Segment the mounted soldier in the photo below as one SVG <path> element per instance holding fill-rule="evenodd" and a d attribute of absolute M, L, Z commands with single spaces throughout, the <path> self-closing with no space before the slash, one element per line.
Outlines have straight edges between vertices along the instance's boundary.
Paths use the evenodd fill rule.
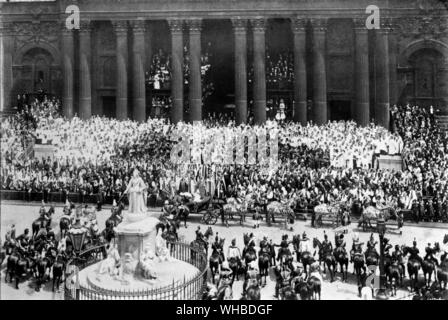
<path fill-rule="evenodd" d="M 428 243 L 427 247 L 425 249 L 426 254 L 424 258 L 424 260 L 431 261 L 437 266 L 438 266 L 438 261 L 434 256 L 435 251 L 435 247 L 433 248 L 431 247 L 431 243 Z"/>

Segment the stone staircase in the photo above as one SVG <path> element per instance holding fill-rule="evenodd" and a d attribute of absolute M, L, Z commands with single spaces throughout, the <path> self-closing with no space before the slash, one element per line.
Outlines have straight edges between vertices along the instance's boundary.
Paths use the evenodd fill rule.
<path fill-rule="evenodd" d="M 435 117 L 438 125 L 444 132 L 448 132 L 448 115 L 439 115 Z"/>

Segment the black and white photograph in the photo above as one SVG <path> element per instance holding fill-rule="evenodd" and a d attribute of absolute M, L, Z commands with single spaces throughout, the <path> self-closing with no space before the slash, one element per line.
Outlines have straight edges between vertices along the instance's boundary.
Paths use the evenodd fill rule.
<path fill-rule="evenodd" d="M 0 188 L 0 300 L 173 300 L 166 314 L 198 317 L 277 314 L 282 307 L 276 300 L 448 300 L 448 0 L 0 0 L 0 137 L 1 141 Z"/>

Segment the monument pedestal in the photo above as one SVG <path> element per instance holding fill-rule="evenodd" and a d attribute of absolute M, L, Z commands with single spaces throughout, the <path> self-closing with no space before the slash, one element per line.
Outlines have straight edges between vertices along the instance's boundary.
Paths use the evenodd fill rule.
<path fill-rule="evenodd" d="M 156 225 L 160 222 L 157 218 L 149 216 L 146 214 L 131 214 L 124 212 L 124 221 L 116 227 L 116 230 L 118 238 L 118 249 L 120 257 L 124 257 L 125 253 L 130 253 L 134 259 L 138 261 L 142 253 L 144 253 L 145 248 L 149 246 L 152 252 L 155 252 L 155 239 L 157 234 Z"/>

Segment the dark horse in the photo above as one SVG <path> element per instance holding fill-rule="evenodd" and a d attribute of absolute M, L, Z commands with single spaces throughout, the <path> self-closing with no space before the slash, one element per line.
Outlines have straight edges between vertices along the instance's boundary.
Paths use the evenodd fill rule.
<path fill-rule="evenodd" d="M 321 282 L 318 278 L 311 276 L 307 283 L 310 293 L 312 299 L 315 300 L 318 298 L 320 301 L 321 299 Z"/>
<path fill-rule="evenodd" d="M 435 262 L 430 260 L 431 259 L 424 259 L 421 265 L 424 276 L 425 281 L 425 285 L 430 286 L 432 276 L 433 272 L 435 277 L 436 277 L 436 270 L 437 266 Z M 438 243 L 436 243 L 434 253 L 440 251 L 440 247 Z"/>
<path fill-rule="evenodd" d="M 411 291 L 416 288 L 417 288 L 418 282 L 418 273 L 421 267 L 421 262 L 417 259 L 411 259 L 411 257 L 408 261 L 407 266 L 409 276 L 411 283 Z M 407 246 L 403 246 L 402 250 L 403 254 L 403 257 L 407 256 L 407 254 L 411 253 L 413 249 Z"/>
<path fill-rule="evenodd" d="M 196 256 L 196 252 L 193 248 L 197 249 L 208 255 L 209 237 L 213 235 L 213 231 L 211 227 L 208 227 L 204 234 L 204 235 L 203 239 L 198 240 L 200 239 L 193 240 L 190 244 L 190 248 L 192 248 L 191 252 L 191 256 L 194 260 Z"/>
<path fill-rule="evenodd" d="M 218 243 L 214 243 L 212 247 L 212 253 L 209 259 L 209 265 L 212 277 L 213 284 L 215 280 L 215 276 L 219 271 L 219 267 L 222 263 L 223 261 L 223 257 L 222 253 L 224 245 L 224 241 L 226 241 L 222 238 L 221 238 Z"/>
<path fill-rule="evenodd" d="M 270 256 L 270 248 L 266 247 L 259 251 L 258 265 L 259 267 L 259 273 L 261 281 L 261 285 L 264 287 L 266 284 L 266 279 L 268 275 L 270 264 L 271 257 Z M 263 279 L 264 277 L 264 281 L 263 283 Z"/>
<path fill-rule="evenodd" d="M 344 247 L 339 247 L 334 250 L 334 256 L 337 262 L 340 266 L 341 271 L 342 275 L 342 281 L 346 281 L 347 280 L 348 266 L 349 259 L 346 251 Z M 337 272 L 337 267 L 336 270 Z"/>
<path fill-rule="evenodd" d="M 243 236 L 243 240 L 245 245 L 245 249 L 244 247 L 242 254 L 245 264 L 245 270 L 247 274 L 248 266 L 249 264 L 257 259 L 257 254 L 255 249 L 253 246 L 249 245 L 250 237 L 247 233 L 244 233 Z"/>
<path fill-rule="evenodd" d="M 15 288 L 19 290 L 19 283 L 23 276 L 26 276 L 29 268 L 30 263 L 28 259 L 23 255 L 17 251 L 13 252 L 8 258 L 7 263 L 7 267 L 5 275 L 5 281 L 6 283 L 8 274 L 11 282 L 15 279 Z"/>
<path fill-rule="evenodd" d="M 439 281 L 440 285 L 443 289 L 444 291 L 447 287 L 448 279 L 448 252 L 445 252 L 441 257 L 441 262 L 438 268 L 437 269 L 437 277 Z M 448 243 L 448 234 L 445 234 L 443 241 L 444 244 Z M 443 287 L 442 285 L 443 282 Z"/>
<path fill-rule="evenodd" d="M 58 288 L 58 292 L 59 290 L 61 281 L 64 273 L 65 267 L 65 259 L 62 255 L 58 255 L 53 265 L 53 280 L 52 289 L 53 293 L 55 291 L 55 287 Z"/>
<path fill-rule="evenodd" d="M 336 268 L 337 265 L 336 260 L 331 250 L 324 250 L 322 243 L 316 238 L 313 238 L 313 248 L 314 248 L 318 247 L 319 261 L 319 267 L 323 261 L 324 265 L 323 272 L 326 273 L 326 269 L 327 267 L 330 273 L 331 281 L 332 282 L 333 282 Z"/>
<path fill-rule="evenodd" d="M 59 224 L 61 234 L 61 238 L 65 238 L 64 237 L 66 233 L 70 228 L 71 224 L 71 220 L 70 217 L 66 216 L 62 216 L 60 219 Z"/>
<path fill-rule="evenodd" d="M 36 291 L 40 291 L 40 287 L 46 282 L 46 275 L 47 271 L 49 272 L 54 262 L 57 255 L 57 253 L 56 248 L 50 247 L 52 248 L 49 248 L 45 255 L 42 256 L 37 260 L 36 265 Z"/>

